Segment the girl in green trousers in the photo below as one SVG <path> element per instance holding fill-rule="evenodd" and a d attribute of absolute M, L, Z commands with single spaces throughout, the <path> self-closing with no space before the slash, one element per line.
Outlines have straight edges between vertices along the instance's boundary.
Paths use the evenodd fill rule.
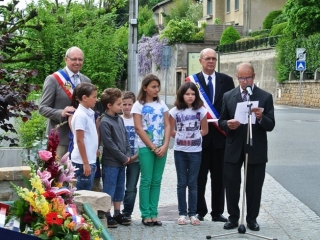
<path fill-rule="evenodd" d="M 161 182 L 167 155 L 167 151 L 170 138 L 170 128 L 168 111 L 169 109 L 163 101 L 159 99 L 160 81 L 158 77 L 152 74 L 149 74 L 143 79 L 140 90 L 138 94 L 137 99 L 132 108 L 131 112 L 133 115 L 136 132 L 139 136 L 138 140 L 140 168 L 141 173 L 139 193 L 140 207 L 142 222 L 145 226 L 160 226 L 163 224 L 157 219 L 158 215 L 158 205 L 160 193 Z"/>

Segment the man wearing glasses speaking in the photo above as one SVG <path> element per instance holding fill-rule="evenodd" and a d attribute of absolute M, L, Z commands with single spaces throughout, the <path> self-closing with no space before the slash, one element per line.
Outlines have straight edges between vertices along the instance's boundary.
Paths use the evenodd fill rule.
<path fill-rule="evenodd" d="M 265 176 L 266 162 L 268 161 L 267 152 L 267 132 L 272 131 L 275 126 L 274 110 L 273 99 L 271 94 L 254 85 L 255 72 L 251 63 L 242 63 L 237 66 L 237 76 L 239 83 L 238 87 L 224 94 L 219 126 L 227 133 L 224 165 L 227 197 L 227 203 L 229 216 L 228 221 L 224 226 L 224 229 L 232 229 L 238 227 L 240 215 L 239 202 L 240 196 L 241 174 L 241 168 L 244 162 L 247 153 L 248 159 L 247 170 L 246 193 L 247 214 L 246 217 L 247 226 L 250 230 L 259 231 L 260 229 L 257 219 L 259 212 L 261 200 L 262 188 Z M 250 101 L 258 101 L 258 107 L 252 107 L 252 111 L 256 118 L 255 122 L 252 117 L 252 146 L 246 146 L 248 125 L 244 122 L 240 123 L 235 117 L 236 108 L 238 103 L 247 102 L 250 94 Z"/>
<path fill-rule="evenodd" d="M 46 77 L 43 88 L 39 110 L 40 114 L 47 118 L 48 118 L 47 131 L 47 135 L 49 135 L 51 130 L 58 124 L 67 120 L 68 116 L 72 115 L 75 110 L 71 105 L 71 101 L 73 90 L 79 83 L 86 82 L 90 82 L 89 78 L 80 73 L 80 71 L 83 65 L 84 55 L 81 49 L 75 46 L 68 49 L 65 56 L 66 67 Z M 70 129 L 68 124 L 65 124 L 58 129 L 60 136 L 60 142 L 57 151 L 57 155 L 61 158 L 67 151 L 69 140 L 68 133 Z"/>
<path fill-rule="evenodd" d="M 200 168 L 198 178 L 198 189 L 197 216 L 200 221 L 204 221 L 204 217 L 208 212 L 208 210 L 205 198 L 205 192 L 208 174 L 210 171 L 211 185 L 211 213 L 212 221 L 219 222 L 227 222 L 227 219 L 222 215 L 224 211 L 224 196 L 223 169 L 223 165 L 226 135 L 219 127 L 216 120 L 219 119 L 219 115 L 221 111 L 223 94 L 228 91 L 234 88 L 234 83 L 232 78 L 225 74 L 216 72 L 217 54 L 212 48 L 206 48 L 201 51 L 199 61 L 202 67 L 202 71 L 186 78 L 186 81 L 192 81 L 198 86 L 200 95 L 208 112 L 208 119 L 209 130 L 208 134 L 203 137 L 202 148 L 202 155 Z"/>

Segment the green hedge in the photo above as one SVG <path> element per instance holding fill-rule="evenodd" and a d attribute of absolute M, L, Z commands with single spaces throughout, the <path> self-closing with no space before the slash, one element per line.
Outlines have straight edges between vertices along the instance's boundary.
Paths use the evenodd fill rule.
<path fill-rule="evenodd" d="M 248 36 L 249 36 L 253 37 L 261 35 L 268 34 L 270 33 L 271 29 L 264 29 L 256 31 L 255 31 L 248 34 Z"/>
<path fill-rule="evenodd" d="M 263 22 L 263 29 L 271 29 L 273 24 L 274 19 L 278 17 L 278 16 L 282 14 L 282 10 L 275 10 L 270 12 L 268 13 L 270 14 L 268 14 Z"/>
<path fill-rule="evenodd" d="M 239 33 L 237 31 L 233 26 L 228 26 L 223 32 L 220 39 L 220 45 L 224 45 L 234 43 L 238 40 L 242 38 L 241 37 Z"/>

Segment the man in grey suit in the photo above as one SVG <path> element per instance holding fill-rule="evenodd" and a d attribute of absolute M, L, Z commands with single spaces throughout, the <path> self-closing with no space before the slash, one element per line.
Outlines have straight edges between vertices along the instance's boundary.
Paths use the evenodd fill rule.
<path fill-rule="evenodd" d="M 84 55 L 81 49 L 75 46 L 68 49 L 65 56 L 66 67 L 64 69 L 57 72 L 46 77 L 43 88 L 41 101 L 39 110 L 40 114 L 47 118 L 48 118 L 47 129 L 47 135 L 49 135 L 51 130 L 57 125 L 67 120 L 68 116 L 72 115 L 75 110 L 71 105 L 72 89 L 81 82 L 90 82 L 89 78 L 80 73 L 80 71 L 83 65 Z M 60 142 L 57 150 L 57 154 L 60 158 L 66 153 L 69 142 L 68 133 L 70 129 L 68 124 L 65 124 L 58 129 L 60 136 Z"/>
<path fill-rule="evenodd" d="M 249 63 L 242 63 L 237 66 L 237 77 L 239 82 L 239 86 L 232 90 L 224 94 L 221 115 L 219 121 L 219 126 L 227 133 L 224 163 L 224 172 L 226 184 L 226 193 L 227 207 L 229 215 L 228 222 L 224 225 L 224 229 L 232 229 L 237 227 L 240 216 L 240 210 L 238 205 L 240 197 L 241 173 L 241 167 L 244 162 L 246 153 L 248 154 L 246 193 L 247 212 L 246 219 L 247 225 L 250 230 L 256 231 L 260 230 L 259 225 L 256 220 L 259 214 L 262 190 L 265 174 L 266 162 L 268 161 L 267 152 L 267 132 L 272 131 L 275 126 L 274 110 L 273 99 L 271 94 L 257 87 L 254 83 L 255 74 L 253 66 Z M 234 119 L 237 103 L 249 100 L 248 97 L 247 87 L 252 89 L 252 94 L 249 101 L 258 101 L 258 107 L 251 109 L 256 118 L 256 122 L 252 122 L 252 146 L 247 146 L 247 132 L 248 124 L 241 124 L 238 120 Z"/>

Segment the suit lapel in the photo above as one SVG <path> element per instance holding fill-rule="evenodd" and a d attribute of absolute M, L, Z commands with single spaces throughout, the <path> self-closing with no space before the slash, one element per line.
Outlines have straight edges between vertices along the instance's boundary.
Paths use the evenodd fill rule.
<path fill-rule="evenodd" d="M 202 72 L 201 71 L 198 75 L 198 79 L 207 96 L 210 96 L 209 91 L 209 90 L 205 81 L 204 76 Z"/>
<path fill-rule="evenodd" d="M 214 102 L 216 102 L 216 101 L 219 97 L 220 93 L 222 89 L 222 84 L 223 86 L 221 75 L 219 73 L 215 72 L 215 89 L 214 98 Z"/>

